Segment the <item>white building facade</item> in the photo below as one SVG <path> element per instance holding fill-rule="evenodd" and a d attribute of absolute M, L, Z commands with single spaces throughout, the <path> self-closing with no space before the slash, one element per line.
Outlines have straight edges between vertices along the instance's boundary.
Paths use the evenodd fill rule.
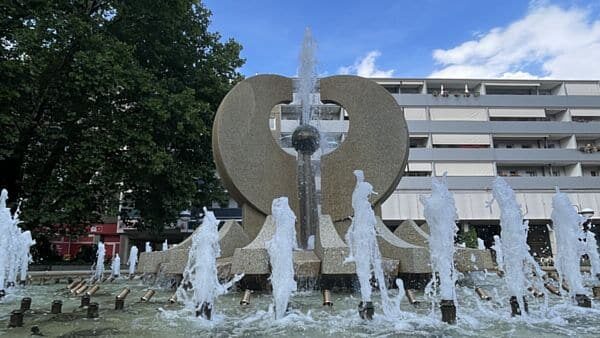
<path fill-rule="evenodd" d="M 516 192 L 530 226 L 529 244 L 539 255 L 548 255 L 553 248 L 547 247 L 552 238 L 550 215 L 552 210 L 551 200 L 556 186 L 568 194 L 575 208 L 595 210 L 591 223 L 600 223 L 600 81 L 519 80 L 429 79 L 374 79 L 389 91 L 403 109 L 410 135 L 410 147 L 409 162 L 404 176 L 395 192 L 383 205 L 382 216 L 385 222 L 392 227 L 407 219 L 423 222 L 424 218 L 420 196 L 429 194 L 432 176 L 441 176 L 446 173 L 450 190 L 454 193 L 459 221 L 463 228 L 475 227 L 479 236 L 490 246 L 493 234 L 499 233 L 499 211 L 496 205 L 488 209 L 485 202 L 491 200 L 491 185 L 495 176 L 504 176 Z M 353 114 L 339 107 L 326 106 L 321 116 L 322 142 L 333 148 L 342 141 Z M 296 126 L 294 106 L 280 106 L 274 110 L 271 128 L 284 149 L 289 148 L 291 133 Z"/>

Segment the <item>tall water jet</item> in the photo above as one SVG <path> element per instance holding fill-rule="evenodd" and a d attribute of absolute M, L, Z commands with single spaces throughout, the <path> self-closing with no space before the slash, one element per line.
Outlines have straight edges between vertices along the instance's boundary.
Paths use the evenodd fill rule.
<path fill-rule="evenodd" d="M 121 263 L 120 258 L 118 254 L 116 254 L 112 261 L 111 266 L 112 277 L 119 277 L 120 275 L 120 267 Z"/>
<path fill-rule="evenodd" d="M 168 241 L 166 238 L 165 240 L 162 244 L 162 251 L 164 251 L 168 250 Z"/>
<path fill-rule="evenodd" d="M 350 226 L 346 234 L 345 239 L 349 248 L 349 255 L 343 263 L 354 262 L 356 267 L 356 273 L 360 284 L 361 302 L 359 305 L 359 315 L 364 319 L 372 319 L 374 311 L 372 300 L 372 287 L 370 282 L 372 271 L 376 279 L 381 295 L 383 308 L 385 315 L 392 315 L 396 313 L 398 309 L 389 300 L 382 264 L 382 258 L 378 245 L 376 228 L 377 220 L 369 199 L 371 195 L 375 193 L 371 184 L 364 181 L 364 174 L 362 170 L 355 170 L 354 174 L 356 178 L 356 185 L 352 195 L 352 205 L 354 212 Z"/>
<path fill-rule="evenodd" d="M 105 249 L 104 243 L 100 241 L 97 246 L 98 246 L 97 251 L 97 259 L 95 265 L 95 272 L 93 278 L 94 279 L 98 281 L 102 279 L 104 271 Z"/>
<path fill-rule="evenodd" d="M 430 197 L 422 197 L 421 202 L 424 206 L 424 215 L 429 226 L 430 230 L 429 243 L 432 271 L 432 278 L 427 287 L 434 294 L 436 290 L 436 274 L 439 279 L 439 285 L 441 301 L 440 306 L 442 313 L 442 320 L 449 323 L 454 323 L 456 319 L 456 312 L 455 303 L 456 299 L 455 284 L 457 277 L 454 265 L 454 238 L 458 230 L 455 223 L 457 216 L 457 212 L 453 196 L 448 190 L 445 175 L 441 180 L 432 177 L 432 192 Z"/>
<path fill-rule="evenodd" d="M 579 305 L 587 306 L 590 302 L 583 285 L 582 276 L 580 270 L 580 259 L 582 254 L 581 245 L 578 239 L 584 236 L 581 227 L 583 217 L 577 213 L 577 211 L 566 194 L 562 193 L 556 187 L 556 193 L 553 197 L 552 203 L 553 209 L 551 216 L 556 237 L 557 249 L 557 253 L 555 259 L 555 266 L 559 276 L 559 284 L 562 286 L 565 280 L 568 284 L 570 297 L 575 299 Z"/>
<path fill-rule="evenodd" d="M 10 213 L 10 209 L 6 207 L 6 202 L 8 198 L 8 192 L 6 189 L 2 189 L 0 196 L 0 290 L 3 291 L 6 285 L 6 272 L 8 268 L 10 254 L 9 249 L 10 239 L 8 235 L 10 232 L 10 228 L 12 225 L 13 220 Z"/>
<path fill-rule="evenodd" d="M 152 252 L 152 247 L 150 243 L 151 242 L 146 241 L 148 242 L 145 242 L 145 252 Z"/>
<path fill-rule="evenodd" d="M 289 206 L 287 197 L 281 197 L 273 200 L 272 205 L 272 215 L 276 226 L 275 233 L 272 239 L 266 243 L 267 249 L 269 256 L 272 274 L 269 278 L 271 282 L 273 291 L 275 318 L 280 319 L 285 315 L 292 292 L 296 291 L 297 285 L 294 279 L 293 250 L 298 248 L 295 227 L 296 216 Z"/>
<path fill-rule="evenodd" d="M 138 250 L 137 246 L 133 245 L 130 250 L 128 262 L 127 263 L 129 267 L 128 270 L 129 275 L 132 276 L 135 272 L 138 259 Z"/>
<path fill-rule="evenodd" d="M 540 267 L 529 252 L 530 249 L 527 243 L 528 222 L 524 221 L 521 207 L 517 202 L 515 193 L 502 177 L 498 177 L 494 180 L 492 193 L 493 198 L 498 204 L 500 208 L 501 241 L 500 245 L 501 249 L 503 268 L 505 280 L 511 297 L 510 301 L 512 309 L 512 315 L 520 315 L 526 312 L 528 307 L 525 298 L 528 289 L 544 290 L 544 286 L 542 277 L 543 273 Z"/>
<path fill-rule="evenodd" d="M 219 283 L 216 258 L 220 257 L 220 250 L 218 228 L 219 221 L 215 217 L 213 213 L 204 208 L 204 218 L 201 226 L 198 231 L 194 232 L 192 239 L 192 244 L 189 251 L 187 264 L 183 274 L 183 279 L 181 285 L 176 291 L 177 299 L 182 301 L 186 307 L 195 311 L 196 316 L 211 320 L 214 312 L 215 300 L 219 295 L 226 293 L 233 284 L 241 279 L 243 275 L 236 275 L 230 282 L 223 284 Z"/>
<path fill-rule="evenodd" d="M 18 227 L 20 210 L 20 205 L 12 216 L 9 208 L 5 207 L 8 199 L 8 190 L 2 189 L 0 196 L 0 290 L 3 295 L 5 286 L 15 286 L 18 276 L 21 281 L 26 281 L 28 266 L 31 260 L 30 253 L 30 247 L 35 244 L 29 231 L 24 232 Z"/>
<path fill-rule="evenodd" d="M 305 33 L 300 56 L 300 65 L 298 71 L 299 75 L 297 93 L 301 109 L 300 124 L 294 131 L 292 135 L 292 144 L 297 152 L 298 174 L 298 186 L 300 206 L 300 245 L 304 248 L 308 247 L 309 238 L 315 234 L 318 220 L 318 212 L 317 187 L 314 173 L 319 165 L 318 159 L 313 163 L 312 156 L 319 147 L 320 143 L 320 137 L 319 130 L 311 124 L 314 107 L 313 98 L 317 90 L 316 59 L 315 54 L 316 44 L 312 37 L 311 31 L 307 28 Z"/>
<path fill-rule="evenodd" d="M 32 260 L 31 256 L 30 251 L 31 246 L 35 245 L 36 241 L 32 239 L 31 231 L 24 231 L 19 238 L 20 240 L 19 258 L 18 263 L 20 275 L 18 276 L 22 284 L 27 280 L 28 267 Z"/>

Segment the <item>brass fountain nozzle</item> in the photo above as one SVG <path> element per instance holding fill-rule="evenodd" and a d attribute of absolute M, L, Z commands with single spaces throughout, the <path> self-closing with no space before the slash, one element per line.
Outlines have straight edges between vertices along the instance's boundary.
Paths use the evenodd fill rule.
<path fill-rule="evenodd" d="M 99 289 L 100 287 L 99 285 L 95 285 L 93 286 L 88 290 L 87 290 L 86 294 L 90 296 L 94 295 Z"/>
<path fill-rule="evenodd" d="M 121 299 L 124 300 L 130 292 L 131 291 L 130 289 L 126 287 L 116 296 L 117 299 Z"/>
<path fill-rule="evenodd" d="M 248 289 L 247 288 L 244 292 L 242 299 L 240 301 L 240 305 L 245 306 L 250 304 L 250 300 L 252 291 Z"/>
<path fill-rule="evenodd" d="M 487 301 L 491 300 L 491 298 L 488 294 L 483 288 L 479 287 L 478 287 L 474 289 L 476 290 L 475 291 L 481 300 L 485 300 Z"/>
<path fill-rule="evenodd" d="M 419 304 L 419 302 L 416 298 L 416 296 L 414 292 L 414 290 L 408 289 L 406 289 L 405 292 L 406 297 L 410 304 L 415 305 Z"/>
<path fill-rule="evenodd" d="M 331 299 L 331 294 L 330 290 L 326 289 L 324 289 L 322 293 L 323 293 L 323 306 L 333 306 L 333 303 Z"/>
<path fill-rule="evenodd" d="M 139 299 L 143 302 L 148 302 L 155 294 L 156 292 L 154 291 L 156 290 L 150 289 L 146 291 L 146 293 Z"/>

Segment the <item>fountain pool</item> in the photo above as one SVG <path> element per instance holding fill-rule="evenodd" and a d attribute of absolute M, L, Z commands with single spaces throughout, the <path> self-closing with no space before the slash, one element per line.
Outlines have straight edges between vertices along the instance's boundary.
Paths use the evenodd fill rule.
<path fill-rule="evenodd" d="M 530 317 L 512 317 L 504 299 L 509 293 L 504 282 L 496 274 L 480 272 L 466 275 L 456 288 L 458 303 L 457 323 L 453 325 L 442 323 L 438 316 L 430 316 L 430 308 L 421 292 L 416 294 L 421 304 L 413 307 L 405 298 L 400 305 L 404 312 L 403 318 L 387 317 L 382 312 L 380 293 L 373 293 L 376 312 L 372 321 L 361 320 L 356 310 L 356 305 L 360 299 L 359 292 L 349 293 L 332 292 L 333 307 L 322 306 L 321 295 L 319 291 L 300 291 L 292 298 L 288 314 L 280 320 L 274 320 L 271 293 L 253 293 L 248 306 L 240 306 L 241 291 L 223 295 L 216 300 L 216 312 L 211 322 L 193 315 L 193 311 L 178 304 L 169 304 L 168 300 L 175 290 L 156 288 L 157 293 L 148 303 L 141 302 L 140 298 L 149 287 L 140 280 L 128 281 L 122 277 L 111 283 L 101 284 L 99 291 L 92 296 L 92 301 L 100 303 L 99 319 L 86 319 L 84 310 L 79 309 L 80 298 L 67 294 L 66 284 L 31 285 L 25 288 L 15 288 L 0 304 L 0 321 L 7 324 L 11 309 L 18 309 L 22 297 L 32 297 L 31 311 L 26 314 L 23 327 L 10 329 L 0 324 L 0 335 L 15 337 L 29 337 L 30 327 L 37 324 L 44 335 L 53 337 L 102 336 L 136 337 L 143 336 L 242 336 L 263 337 L 276 335 L 317 337 L 336 336 L 348 337 L 409 335 L 424 336 L 470 336 L 485 337 L 534 335 L 548 337 L 560 337 L 575 334 L 579 337 L 597 337 L 600 324 L 600 310 L 581 308 L 566 302 L 560 297 L 550 295 L 548 308 L 543 310 L 543 300 L 529 298 Z M 127 285 L 131 290 L 123 311 L 114 311 L 114 296 Z M 485 288 L 492 297 L 492 301 L 481 301 L 472 288 L 473 284 Z M 63 300 L 62 315 L 47 314 L 54 299 Z M 398 290 L 390 290 L 390 296 L 396 296 Z M 600 301 L 594 300 L 593 308 L 600 306 Z"/>

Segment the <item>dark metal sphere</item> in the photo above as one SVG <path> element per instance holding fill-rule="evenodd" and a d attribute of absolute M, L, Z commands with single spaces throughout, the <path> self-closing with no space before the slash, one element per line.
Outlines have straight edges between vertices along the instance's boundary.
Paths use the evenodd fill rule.
<path fill-rule="evenodd" d="M 318 129 L 311 125 L 304 124 L 295 129 L 292 135 L 292 145 L 298 152 L 307 154 L 311 154 L 315 152 L 319 147 L 320 139 L 320 135 Z"/>

